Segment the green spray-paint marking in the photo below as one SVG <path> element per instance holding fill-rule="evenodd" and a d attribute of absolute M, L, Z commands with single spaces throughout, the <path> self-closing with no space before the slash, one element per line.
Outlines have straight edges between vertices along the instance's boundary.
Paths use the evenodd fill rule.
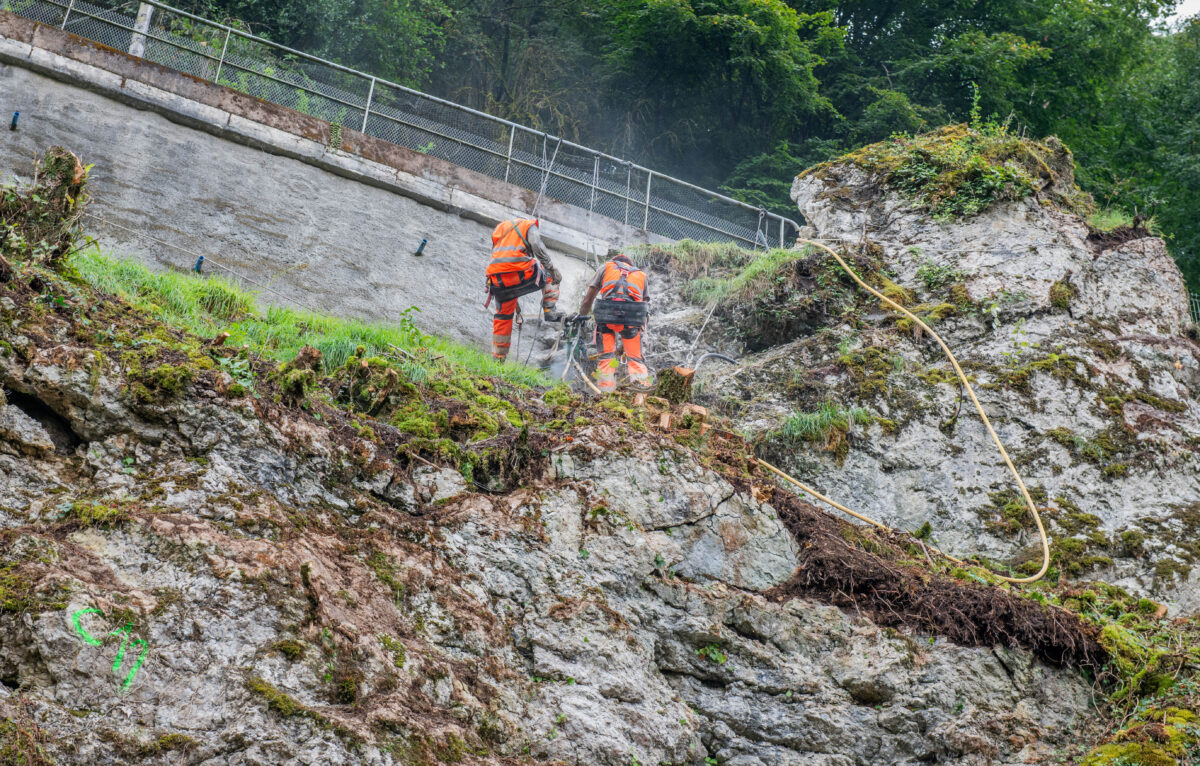
<path fill-rule="evenodd" d="M 76 630 L 79 635 L 86 643 L 96 646 L 100 646 L 102 642 L 92 637 L 85 628 L 81 625 L 81 616 L 90 613 L 102 614 L 101 610 L 94 608 L 84 608 L 73 613 L 72 618 Z"/>
<path fill-rule="evenodd" d="M 132 640 L 137 656 L 121 685 L 122 690 L 128 690 L 148 653 L 148 642 L 141 639 Z M 81 622 L 82 616 L 90 613 L 103 614 L 102 610 L 95 608 L 85 608 L 76 611 L 72 615 L 73 624 L 79 636 L 87 643 L 94 646 L 102 646 L 102 641 L 91 636 Z M 110 636 L 123 636 L 122 640 L 112 667 L 113 673 L 118 673 L 123 663 L 127 646 L 129 645 L 133 625 L 131 621 L 125 626 L 108 634 Z"/>
<path fill-rule="evenodd" d="M 140 647 L 141 650 L 122 684 L 122 690 L 128 689 L 148 653 L 148 642 L 140 639 L 134 639 L 135 651 Z M 122 641 L 112 667 L 113 672 L 118 673 L 122 664 L 132 628 L 132 621 L 118 630 L 114 631 L 108 635 L 123 635 Z"/>

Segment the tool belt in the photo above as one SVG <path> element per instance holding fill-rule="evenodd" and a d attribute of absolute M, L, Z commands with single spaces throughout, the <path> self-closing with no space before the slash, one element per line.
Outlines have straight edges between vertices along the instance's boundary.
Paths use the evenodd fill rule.
<path fill-rule="evenodd" d="M 493 275 L 488 277 L 488 290 L 491 296 L 500 304 L 542 290 L 546 282 L 546 276 L 545 272 L 538 262 L 534 261 L 534 266 L 531 272 L 521 274 L 521 278 L 513 285 L 504 285 L 500 280 L 501 275 Z"/>
<path fill-rule="evenodd" d="M 596 299 L 593 309 L 593 315 L 597 325 L 603 333 L 603 325 L 614 324 L 644 328 L 648 320 L 648 301 L 627 301 L 602 299 Z"/>

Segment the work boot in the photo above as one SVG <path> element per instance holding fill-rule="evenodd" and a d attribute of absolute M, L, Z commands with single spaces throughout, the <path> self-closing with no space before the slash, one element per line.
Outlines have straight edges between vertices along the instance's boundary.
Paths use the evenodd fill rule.
<path fill-rule="evenodd" d="M 543 318 L 545 322 L 556 323 L 562 321 L 565 315 L 560 311 L 552 307 L 543 308 Z"/>

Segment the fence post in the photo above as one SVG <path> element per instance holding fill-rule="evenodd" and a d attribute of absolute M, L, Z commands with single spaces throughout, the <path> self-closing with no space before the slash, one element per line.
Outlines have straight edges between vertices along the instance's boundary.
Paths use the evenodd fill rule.
<path fill-rule="evenodd" d="M 625 195 L 625 207 L 624 224 L 629 225 L 629 214 L 631 187 L 631 179 L 632 163 L 626 160 L 627 170 L 627 179 Z"/>
<path fill-rule="evenodd" d="M 220 77 L 223 66 L 224 59 L 226 54 L 231 32 L 231 29 L 227 29 L 224 39 L 215 76 L 213 82 L 220 84 Z"/>
<path fill-rule="evenodd" d="M 63 20 L 60 26 L 60 28 L 65 30 L 66 25 L 74 5 L 74 0 L 70 0 L 65 12 Z"/>
<path fill-rule="evenodd" d="M 781 215 L 780 219 L 779 240 L 779 246 L 782 250 L 786 247 L 784 239 L 785 237 L 785 220 Z"/>
<path fill-rule="evenodd" d="M 647 180 L 645 196 L 645 204 L 643 224 L 641 228 L 644 230 L 648 230 L 648 225 L 650 210 L 650 204 L 651 182 L 653 175 L 653 171 L 647 170 Z"/>
<path fill-rule="evenodd" d="M 361 129 L 362 133 L 366 134 L 367 121 L 370 111 L 373 96 L 373 92 L 376 84 L 376 78 L 371 77 L 369 90 L 365 106 Z"/>
<path fill-rule="evenodd" d="M 597 153 L 594 157 L 594 164 L 593 175 L 589 205 L 589 213 L 594 211 L 597 191 L 599 164 L 599 156 Z"/>
<path fill-rule="evenodd" d="M 508 143 L 508 148 L 506 157 L 504 181 L 508 183 L 510 171 L 513 149 L 515 136 L 517 128 L 513 125 L 510 130 L 510 139 Z"/>
<path fill-rule="evenodd" d="M 135 24 L 135 32 L 132 36 L 129 51 L 131 56 L 144 57 L 146 42 L 146 34 L 149 30 L 154 7 L 142 1 L 139 6 Z"/>

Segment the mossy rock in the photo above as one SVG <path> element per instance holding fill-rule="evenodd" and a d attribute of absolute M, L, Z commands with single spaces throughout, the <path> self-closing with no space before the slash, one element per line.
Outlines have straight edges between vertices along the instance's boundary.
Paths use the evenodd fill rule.
<path fill-rule="evenodd" d="M 864 147 L 837 159 L 804 171 L 800 178 L 817 177 L 832 185 L 837 183 L 832 171 L 839 166 L 853 165 L 872 174 L 886 186 L 908 197 L 918 208 L 929 211 L 938 219 L 963 218 L 979 213 L 998 202 L 1020 199 L 1036 192 L 1043 192 L 1065 207 L 1083 210 L 1091 201 L 1075 190 L 1069 150 L 1053 137 L 1037 142 L 1014 135 L 1001 128 L 974 128 L 961 123 L 914 136 L 900 135 Z"/>
<path fill-rule="evenodd" d="M 1051 306 L 1060 311 L 1065 311 L 1069 310 L 1071 303 L 1078 293 L 1078 290 L 1071 284 L 1069 276 L 1062 280 L 1054 282 L 1049 289 L 1048 299 Z"/>

